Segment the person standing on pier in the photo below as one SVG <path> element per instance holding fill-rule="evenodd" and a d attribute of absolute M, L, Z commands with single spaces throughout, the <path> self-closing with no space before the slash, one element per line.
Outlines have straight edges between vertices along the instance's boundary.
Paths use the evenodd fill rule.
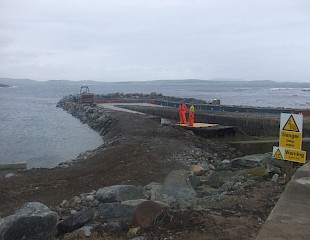
<path fill-rule="evenodd" d="M 195 110 L 194 105 L 191 105 L 189 109 L 189 117 L 188 124 L 189 126 L 193 126 L 194 124 L 194 108 Z"/>
<path fill-rule="evenodd" d="M 186 118 L 186 110 L 187 108 L 185 104 L 183 103 L 181 103 L 178 108 L 179 112 L 180 122 L 180 124 L 185 124 L 187 123 Z"/>

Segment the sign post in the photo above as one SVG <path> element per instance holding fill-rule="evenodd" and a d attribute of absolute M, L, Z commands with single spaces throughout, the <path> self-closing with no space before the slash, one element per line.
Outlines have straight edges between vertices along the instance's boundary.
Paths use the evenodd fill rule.
<path fill-rule="evenodd" d="M 275 146 L 273 148 L 273 158 L 275 158 L 290 161 L 287 163 L 286 176 L 288 181 L 291 178 L 292 162 L 305 163 L 306 159 L 306 152 L 301 150 L 302 142 L 302 131 L 303 115 L 299 114 L 293 114 L 281 113 L 279 143 L 279 147 Z"/>

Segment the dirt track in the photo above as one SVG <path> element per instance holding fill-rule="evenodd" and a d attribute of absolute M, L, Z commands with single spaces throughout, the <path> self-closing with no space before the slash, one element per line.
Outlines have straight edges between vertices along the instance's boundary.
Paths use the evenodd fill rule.
<path fill-rule="evenodd" d="M 113 111 L 109 110 L 109 114 L 118 121 L 105 138 L 107 145 L 97 150 L 94 155 L 82 160 L 67 168 L 43 169 L 34 169 L 29 171 L 21 172 L 16 176 L 9 178 L 0 177 L 0 217 L 4 217 L 23 204 L 30 201 L 39 201 L 51 207 L 57 206 L 63 199 L 68 199 L 85 192 L 89 192 L 104 186 L 123 184 L 144 185 L 154 181 L 162 182 L 169 172 L 176 169 L 188 169 L 190 162 L 182 162 L 172 161 L 173 156 L 190 156 L 193 149 L 202 149 L 215 155 L 219 159 L 223 159 L 229 155 L 233 157 L 237 154 L 226 145 L 198 137 L 186 131 L 170 126 L 162 126 L 143 116 L 136 114 Z M 201 219 L 200 226 L 195 222 L 190 223 L 184 229 L 169 229 L 169 225 L 160 231 L 155 228 L 145 233 L 150 236 L 158 236 L 160 240 L 166 234 L 182 239 L 190 239 L 192 235 L 196 239 L 203 239 L 206 235 L 210 239 L 249 239 L 255 237 L 261 225 L 261 219 L 257 219 L 258 214 L 261 218 L 266 218 L 273 205 L 267 202 L 279 195 L 280 189 L 271 183 L 259 184 L 248 191 L 248 195 L 240 200 L 237 205 L 223 206 L 211 213 L 198 213 Z M 184 213 L 184 220 L 195 213 Z M 224 216 L 225 208 L 229 210 Z M 182 236 L 176 232 L 183 232 Z M 212 227 L 212 231 L 207 230 Z"/>

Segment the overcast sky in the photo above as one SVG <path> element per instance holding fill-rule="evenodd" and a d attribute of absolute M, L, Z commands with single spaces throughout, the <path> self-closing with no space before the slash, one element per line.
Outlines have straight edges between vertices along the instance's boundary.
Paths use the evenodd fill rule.
<path fill-rule="evenodd" d="M 75 80 L 91 79 L 101 81 L 119 81 L 169 79 L 203 79 L 222 78 L 252 80 L 263 79 L 278 81 L 287 81 L 310 82 L 310 0 L 122 0 L 0 0 L 0 77 L 21 78 L 29 78 L 37 80 L 62 79 Z"/>

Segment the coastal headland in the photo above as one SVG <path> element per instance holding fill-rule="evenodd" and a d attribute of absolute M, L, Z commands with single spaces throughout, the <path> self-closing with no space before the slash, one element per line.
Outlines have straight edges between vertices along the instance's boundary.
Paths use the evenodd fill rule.
<path fill-rule="evenodd" d="M 147 113 L 171 119 L 172 124 L 162 124 L 147 115 L 119 111 L 97 106 L 80 105 L 73 97 L 67 97 L 58 102 L 59 106 L 98 132 L 104 138 L 104 144 L 96 150 L 86 152 L 70 162 L 64 163 L 53 169 L 32 169 L 28 171 L 18 171 L 11 177 L 0 176 L 0 217 L 5 221 L 17 209 L 29 202 L 41 202 L 57 217 L 57 229 L 50 230 L 61 239 L 81 239 L 91 232 L 92 239 L 103 239 L 108 236 L 112 239 L 131 239 L 138 236 L 142 239 L 163 239 L 167 236 L 176 239 L 254 239 L 278 199 L 286 184 L 284 180 L 285 166 L 284 161 L 273 159 L 269 153 L 245 156 L 239 149 L 220 139 L 208 139 L 176 126 L 177 110 L 172 109 L 135 106 L 130 108 L 134 110 L 142 110 Z M 275 116 L 264 116 L 273 120 L 268 122 L 278 128 Z M 83 218 L 87 218 L 82 225 L 68 223 Z M 256 126 L 243 130 L 248 138 Z M 226 113 L 230 122 L 238 117 L 234 114 Z M 14 234 L 0 227 L 0 240 L 3 233 Z M 273 136 L 277 130 L 270 128 L 271 134 L 265 136 Z M 198 119 L 202 118 L 202 113 L 197 112 Z M 246 121 L 246 115 L 241 115 L 242 121 Z M 137 201 L 141 202 L 125 203 L 129 200 Z M 154 214 L 148 215 L 151 208 Z M 261 129 L 262 134 L 269 131 Z"/>

